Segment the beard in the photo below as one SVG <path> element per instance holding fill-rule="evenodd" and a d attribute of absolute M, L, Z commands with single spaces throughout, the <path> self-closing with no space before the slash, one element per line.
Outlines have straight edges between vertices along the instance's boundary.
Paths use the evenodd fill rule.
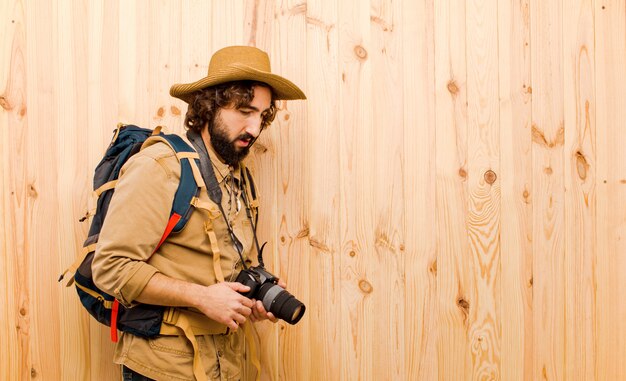
<path fill-rule="evenodd" d="M 250 148 L 255 140 L 253 136 L 247 133 L 243 133 L 233 139 L 229 139 L 227 126 L 224 123 L 218 113 L 216 113 L 211 124 L 209 124 L 208 131 L 211 139 L 211 143 L 215 151 L 224 161 L 227 165 L 235 166 L 249 154 Z M 250 139 L 250 144 L 245 147 L 237 147 L 235 143 L 241 139 Z"/>

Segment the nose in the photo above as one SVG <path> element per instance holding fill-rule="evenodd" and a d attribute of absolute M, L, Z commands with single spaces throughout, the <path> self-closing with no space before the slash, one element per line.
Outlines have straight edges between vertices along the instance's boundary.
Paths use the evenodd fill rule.
<path fill-rule="evenodd" d="M 262 119 L 260 115 L 259 113 L 259 115 L 254 117 L 250 118 L 246 126 L 245 132 L 249 134 L 255 138 L 259 135 L 261 131 Z"/>

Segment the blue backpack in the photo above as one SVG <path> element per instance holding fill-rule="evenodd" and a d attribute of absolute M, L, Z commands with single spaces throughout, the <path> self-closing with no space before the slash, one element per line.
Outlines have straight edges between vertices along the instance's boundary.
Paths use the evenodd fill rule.
<path fill-rule="evenodd" d="M 131 125 L 120 124 L 115 132 L 112 140 L 103 158 L 96 168 L 94 178 L 94 192 L 98 197 L 96 209 L 89 231 L 88 236 L 83 245 L 83 255 L 59 277 L 60 282 L 67 272 L 74 272 L 74 276 L 68 281 L 67 286 L 75 285 L 82 304 L 93 317 L 101 323 L 111 327 L 111 339 L 117 342 L 117 330 L 128 332 L 141 337 L 151 338 L 159 334 L 166 307 L 142 304 L 127 310 L 112 296 L 98 289 L 93 281 L 91 267 L 99 235 L 122 167 L 130 157 L 139 151 L 146 140 L 152 136 L 158 136 L 165 140 L 176 153 L 187 152 L 197 155 L 195 150 L 178 135 L 162 134 L 158 126 L 154 131 Z M 169 220 L 162 237 L 155 251 L 171 233 L 180 232 L 185 226 L 193 209 L 192 199 L 199 194 L 200 189 L 194 178 L 190 162 L 194 155 L 183 155 L 181 162 L 181 179 L 172 206 Z M 199 158 L 194 159 L 199 167 Z M 87 216 L 80 220 L 86 220 Z"/>

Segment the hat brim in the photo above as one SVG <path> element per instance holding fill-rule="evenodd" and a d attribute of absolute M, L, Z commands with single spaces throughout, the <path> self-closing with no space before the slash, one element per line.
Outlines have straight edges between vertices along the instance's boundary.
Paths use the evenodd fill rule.
<path fill-rule="evenodd" d="M 306 96 L 302 90 L 292 82 L 281 76 L 267 72 L 257 70 L 241 64 L 233 64 L 221 70 L 210 74 L 206 77 L 192 83 L 184 84 L 174 84 L 170 89 L 170 95 L 189 103 L 193 100 L 193 94 L 197 91 L 212 86 L 234 81 L 249 80 L 262 82 L 268 85 L 272 88 L 275 99 L 280 100 L 285 100 L 306 99 Z"/>

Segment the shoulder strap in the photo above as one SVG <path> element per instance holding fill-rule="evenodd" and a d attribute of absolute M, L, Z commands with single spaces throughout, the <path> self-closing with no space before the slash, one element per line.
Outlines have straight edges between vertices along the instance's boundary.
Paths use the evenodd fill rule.
<path fill-rule="evenodd" d="M 224 219 L 231 239 L 245 268 L 245 262 L 243 258 L 243 245 L 236 236 L 223 209 L 221 201 L 222 199 L 222 192 L 218 182 L 212 165 L 210 161 L 209 155 L 201 135 L 194 131 L 190 130 L 186 133 L 188 138 L 200 156 L 200 171 L 207 187 L 207 191 L 210 199 L 217 204 Z"/>

